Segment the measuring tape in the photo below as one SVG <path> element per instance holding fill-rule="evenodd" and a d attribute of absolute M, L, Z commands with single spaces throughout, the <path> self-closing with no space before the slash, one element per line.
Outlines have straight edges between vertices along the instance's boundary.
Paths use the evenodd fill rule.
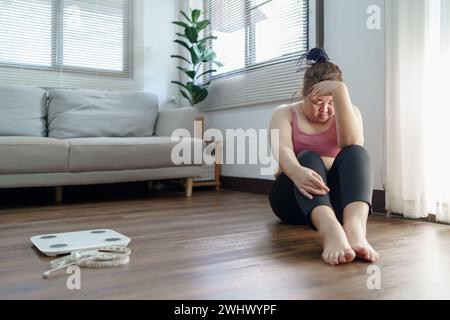
<path fill-rule="evenodd" d="M 131 252 L 130 248 L 126 247 L 110 246 L 112 247 L 106 247 L 94 250 L 82 250 L 73 252 L 68 256 L 54 260 L 50 263 L 51 269 L 43 273 L 43 279 L 48 279 L 51 273 L 60 270 L 65 269 L 70 266 L 75 265 L 80 267 L 95 268 L 101 268 L 114 267 L 128 264 L 130 260 L 130 256 Z"/>

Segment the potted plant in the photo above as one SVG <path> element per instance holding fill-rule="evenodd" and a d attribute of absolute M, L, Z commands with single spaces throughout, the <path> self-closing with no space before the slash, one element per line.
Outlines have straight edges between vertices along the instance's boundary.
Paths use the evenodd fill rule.
<path fill-rule="evenodd" d="M 184 33 L 175 33 L 179 37 L 173 42 L 177 43 L 186 50 L 187 57 L 180 55 L 171 55 L 172 58 L 177 59 L 184 62 L 184 66 L 177 66 L 178 69 L 184 73 L 187 77 L 185 82 L 175 81 L 171 82 L 181 87 L 180 93 L 189 103 L 193 107 L 204 101 L 208 95 L 208 87 L 211 82 L 204 83 L 204 76 L 216 72 L 216 70 L 211 68 L 205 71 L 205 67 L 211 67 L 213 64 L 219 67 L 223 66 L 220 62 L 216 61 L 216 54 L 208 45 L 212 41 L 218 38 L 214 36 L 209 36 L 200 38 L 202 31 L 206 29 L 210 24 L 210 20 L 200 20 L 202 13 L 199 9 L 190 10 L 190 16 L 183 11 L 179 11 L 186 21 L 177 21 L 171 22 L 184 29 Z"/>

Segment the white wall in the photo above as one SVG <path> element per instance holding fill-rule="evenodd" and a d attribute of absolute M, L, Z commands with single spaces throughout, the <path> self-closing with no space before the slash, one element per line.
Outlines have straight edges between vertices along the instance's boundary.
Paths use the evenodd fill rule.
<path fill-rule="evenodd" d="M 365 145 L 372 156 L 373 162 L 373 173 L 375 181 L 375 189 L 382 190 L 383 137 L 384 87 L 385 68 L 384 51 L 384 20 L 382 24 L 382 30 L 369 31 L 366 24 L 367 18 L 366 9 L 371 5 L 379 5 L 383 14 L 384 10 L 384 0 L 325 0 L 325 48 L 333 60 L 342 67 L 346 82 L 349 88 L 353 103 L 359 107 L 363 115 L 365 124 Z M 207 127 L 222 129 L 238 128 L 247 129 L 251 128 L 262 129 L 267 128 L 270 120 L 272 109 L 283 102 L 273 104 L 210 112 L 205 113 L 207 120 Z M 259 166 L 241 165 L 224 165 L 222 171 L 223 176 L 271 179 L 260 175 Z"/>
<path fill-rule="evenodd" d="M 169 96 L 177 96 L 177 87 L 170 82 L 173 80 L 178 80 L 179 74 L 176 68 L 177 60 L 170 58 L 170 55 L 179 53 L 179 46 L 172 41 L 175 39 L 175 32 L 177 32 L 177 27 L 169 22 L 178 20 L 178 14 L 180 9 L 178 0 L 170 0 L 166 1 L 154 0 L 144 0 L 144 16 L 145 22 L 144 26 L 145 50 L 144 62 L 145 68 L 145 74 L 144 81 L 145 91 L 156 93 L 159 97 L 161 108 L 173 107 L 175 103 L 170 103 Z"/>
<path fill-rule="evenodd" d="M 374 180 L 376 189 L 382 190 L 383 147 L 385 91 L 385 65 L 384 20 L 381 25 L 381 30 L 368 30 L 366 9 L 373 4 L 379 6 L 383 17 L 384 13 L 384 0 L 329 0 L 325 0 L 325 48 L 330 56 L 342 69 L 354 104 L 359 107 L 364 118 L 365 132 L 365 145 L 372 157 Z"/>
<path fill-rule="evenodd" d="M 245 129 L 243 130 L 254 129 L 258 130 L 262 129 L 267 130 L 269 125 L 270 119 L 273 109 L 283 102 L 278 103 L 277 103 L 224 110 L 205 112 L 206 122 L 205 128 L 213 128 L 221 130 L 221 131 L 225 137 L 225 129 Z M 260 179 L 273 180 L 274 176 L 262 176 L 260 173 L 260 165 L 223 165 L 221 173 L 223 176 L 249 178 L 256 178 Z M 224 157 L 227 155 L 224 151 Z M 284 103 L 289 103 L 286 100 Z"/>

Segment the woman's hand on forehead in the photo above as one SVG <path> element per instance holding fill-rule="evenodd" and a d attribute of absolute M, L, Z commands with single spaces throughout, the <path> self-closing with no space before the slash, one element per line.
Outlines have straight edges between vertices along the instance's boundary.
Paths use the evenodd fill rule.
<path fill-rule="evenodd" d="M 337 90 L 341 84 L 341 82 L 337 81 L 323 81 L 314 85 L 311 94 L 311 96 L 316 97 L 332 97 Z"/>

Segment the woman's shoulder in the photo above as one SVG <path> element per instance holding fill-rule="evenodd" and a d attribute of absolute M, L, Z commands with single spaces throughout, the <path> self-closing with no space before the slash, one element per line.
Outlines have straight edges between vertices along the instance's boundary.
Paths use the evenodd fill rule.
<path fill-rule="evenodd" d="M 289 118 L 290 120 L 293 110 L 295 113 L 295 109 L 296 109 L 303 103 L 301 102 L 296 102 L 298 103 L 289 104 L 285 104 L 281 105 L 274 109 L 273 114 L 276 115 Z"/>

